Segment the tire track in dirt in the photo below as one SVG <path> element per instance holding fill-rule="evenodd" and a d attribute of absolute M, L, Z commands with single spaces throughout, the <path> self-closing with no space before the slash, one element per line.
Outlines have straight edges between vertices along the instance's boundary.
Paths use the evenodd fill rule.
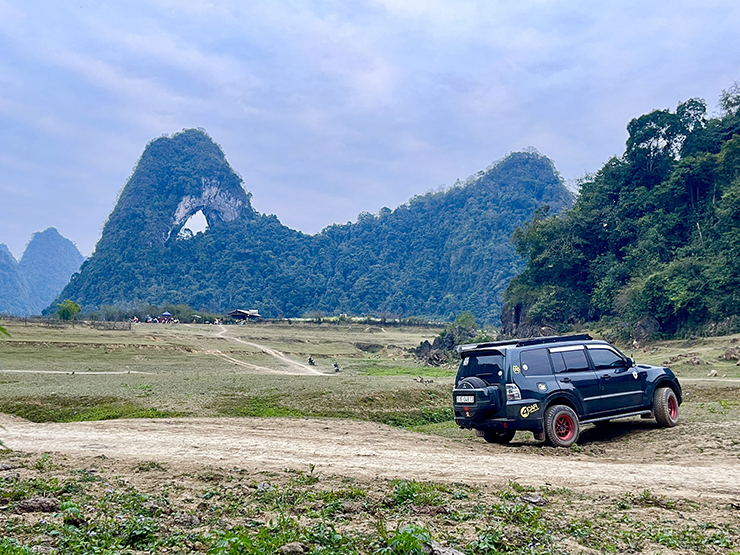
<path fill-rule="evenodd" d="M 282 353 L 278 351 L 265 346 L 243 340 L 239 338 L 227 335 L 228 329 L 224 326 L 220 324 L 221 331 L 214 336 L 220 337 L 237 342 L 259 349 L 264 353 L 269 355 L 277 359 L 295 369 L 301 374 L 328 375 L 307 365 L 300 363 L 289 358 Z M 250 365 L 260 369 L 261 367 Z M 229 356 L 222 353 L 220 354 L 224 356 Z M 271 369 L 264 369 L 269 371 Z M 231 359 L 235 361 L 236 359 Z"/>
<path fill-rule="evenodd" d="M 580 455 L 554 456 L 544 449 L 537 455 L 521 454 L 517 448 L 456 440 L 410 432 L 368 422 L 322 419 L 198 418 L 145 420 L 126 420 L 36 424 L 14 417 L 0 416 L 0 438 L 7 448 L 27 452 L 59 452 L 71 456 L 87 457 L 101 455 L 111 458 L 168 462 L 175 468 L 190 468 L 208 465 L 226 466 L 272 471 L 288 468 L 305 469 L 312 463 L 320 471 L 336 475 L 364 478 L 398 478 L 506 486 L 509 480 L 532 486 L 566 487 L 591 494 L 621 494 L 627 491 L 637 494 L 648 488 L 654 493 L 692 499 L 711 498 L 740 502 L 740 473 L 734 461 L 706 461 L 680 466 L 661 461 L 647 463 L 600 460 Z"/>

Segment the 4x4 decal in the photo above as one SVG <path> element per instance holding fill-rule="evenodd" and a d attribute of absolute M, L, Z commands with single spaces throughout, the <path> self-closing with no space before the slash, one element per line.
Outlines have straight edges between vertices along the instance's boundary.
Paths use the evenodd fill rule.
<path fill-rule="evenodd" d="M 527 418 L 528 417 L 532 414 L 540 410 L 539 404 L 535 403 L 534 404 L 520 408 L 520 414 L 523 418 Z"/>

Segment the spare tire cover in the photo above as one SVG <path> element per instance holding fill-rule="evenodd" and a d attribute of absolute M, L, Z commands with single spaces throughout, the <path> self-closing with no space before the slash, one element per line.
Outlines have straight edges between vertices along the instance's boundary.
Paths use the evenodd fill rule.
<path fill-rule="evenodd" d="M 476 377 L 467 377 L 459 382 L 456 389 L 484 389 L 487 387 L 487 383 L 483 379 Z"/>

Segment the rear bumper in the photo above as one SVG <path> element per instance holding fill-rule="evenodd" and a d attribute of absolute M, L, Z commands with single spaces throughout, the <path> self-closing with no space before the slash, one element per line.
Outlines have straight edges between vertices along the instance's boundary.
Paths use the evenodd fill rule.
<path fill-rule="evenodd" d="M 494 388 L 488 390 L 480 389 L 473 390 L 467 389 L 453 390 L 453 406 L 455 423 L 461 428 L 468 429 L 503 431 L 512 430 L 528 430 L 539 432 L 543 430 L 543 422 L 538 403 L 531 400 L 508 401 L 502 404 L 502 401 Z M 458 395 L 475 395 L 474 403 L 457 403 Z M 536 411 L 531 410 L 534 405 L 538 407 Z"/>
<path fill-rule="evenodd" d="M 527 430 L 540 433 L 543 429 L 543 419 L 534 419 L 522 420 L 515 418 L 481 418 L 475 419 L 460 417 L 456 414 L 455 419 L 455 423 L 461 428 L 465 429 L 488 430 L 504 431 L 511 430 Z"/>

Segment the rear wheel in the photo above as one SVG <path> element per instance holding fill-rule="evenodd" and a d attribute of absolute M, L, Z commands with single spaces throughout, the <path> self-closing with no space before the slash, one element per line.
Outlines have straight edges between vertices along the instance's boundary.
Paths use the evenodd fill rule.
<path fill-rule="evenodd" d="M 512 440 L 515 434 L 514 430 L 503 431 L 485 430 L 483 436 L 486 442 L 490 443 L 507 444 Z"/>
<path fill-rule="evenodd" d="M 558 447 L 569 447 L 577 441 L 580 431 L 580 426 L 578 418 L 576 414 L 570 407 L 563 405 L 552 405 L 545 411 L 544 424 L 546 439 L 549 444 Z"/>
<path fill-rule="evenodd" d="M 677 397 L 674 391 L 669 387 L 662 387 L 657 389 L 654 395 L 654 411 L 656 420 L 661 426 L 668 427 L 673 427 L 678 423 L 679 415 L 679 406 Z"/>

